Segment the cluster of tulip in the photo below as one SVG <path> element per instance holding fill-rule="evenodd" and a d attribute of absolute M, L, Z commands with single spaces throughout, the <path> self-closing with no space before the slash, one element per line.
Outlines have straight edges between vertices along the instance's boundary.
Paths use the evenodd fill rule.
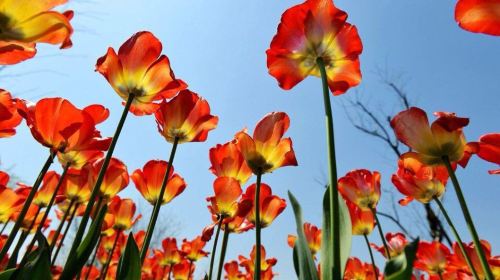
<path fill-rule="evenodd" d="M 245 130 L 236 133 L 233 140 L 209 149 L 210 170 L 216 177 L 213 183 L 214 195 L 207 198 L 211 221 L 193 241 L 184 239 L 179 249 L 175 237 L 164 238 L 161 249 L 151 248 L 150 244 L 161 207 L 182 193 L 188 185 L 174 170 L 173 163 L 179 144 L 205 141 L 218 122 L 218 117 L 211 115 L 208 102 L 188 88 L 188 84 L 174 76 L 168 57 L 162 54 L 162 44 L 151 32 L 137 32 L 116 51 L 112 47 L 96 62 L 96 71 L 103 75 L 123 101 L 124 108 L 113 137 L 103 137 L 96 126 L 108 118 L 109 110 L 97 103 L 80 109 L 64 98 L 44 98 L 35 103 L 12 97 L 8 91 L 0 90 L 0 138 L 14 136 L 18 125 L 24 120 L 34 139 L 49 150 L 49 155 L 33 186 L 18 183 L 16 188 L 9 187 L 9 174 L 0 171 L 0 221 L 3 225 L 0 238 L 0 277 L 28 279 L 33 272 L 42 279 L 172 279 L 192 279 L 197 261 L 209 255 L 203 248 L 214 237 L 209 270 L 205 279 L 221 279 L 224 272 L 227 279 L 273 279 L 276 258 L 266 259 L 266 252 L 261 240 L 261 230 L 269 226 L 286 207 L 286 200 L 273 194 L 270 186 L 261 181 L 263 176 L 281 167 L 297 165 L 291 139 L 283 137 L 291 123 L 285 112 L 268 113 L 256 126 L 252 135 Z M 412 150 L 400 157 L 392 182 L 405 197 L 399 204 L 406 205 L 415 199 L 423 204 L 436 203 L 444 215 L 456 240 L 451 250 L 438 241 L 408 241 L 402 233 L 384 233 L 376 212 L 380 196 L 380 173 L 363 169 L 353 170 L 338 180 L 337 174 L 330 93 L 341 95 L 361 81 L 359 56 L 363 50 L 356 26 L 346 22 L 347 14 L 335 7 L 331 0 L 308 0 L 285 11 L 267 54 L 269 73 L 276 78 L 283 89 L 290 89 L 310 75 L 321 77 L 327 126 L 329 179 L 323 202 L 323 225 L 321 229 L 311 224 L 302 222 L 302 210 L 296 198 L 289 192 L 290 202 L 296 215 L 297 237 L 290 235 L 287 242 L 293 249 L 295 271 L 300 279 L 409 279 L 418 271 L 427 273 L 430 279 L 500 279 L 500 256 L 492 256 L 489 243 L 479 238 L 455 172 L 457 165 L 466 166 L 470 157 L 476 155 L 487 161 L 500 165 L 500 133 L 486 134 L 477 141 L 467 143 L 462 130 L 470 120 L 444 112 L 436 113 L 437 118 L 431 125 L 424 110 L 413 107 L 396 115 L 391 123 L 397 138 Z M 51 10 L 65 0 L 30 1 L 26 0 L 0 1 L 0 64 L 5 65 L 18 63 L 35 56 L 37 43 L 60 44 L 61 48 L 70 47 L 73 30 L 70 23 L 73 11 L 62 13 Z M 129 175 L 126 165 L 112 155 L 129 112 L 137 116 L 154 115 L 159 132 L 172 147 L 168 161 L 152 160 Z M 470 31 L 500 36 L 499 0 L 462 0 L 457 3 L 456 17 L 462 27 Z M 441 201 L 448 179 L 452 182 L 473 242 L 469 244 L 463 242 Z M 118 193 L 128 186 L 130 178 L 140 194 L 153 206 L 147 229 L 132 233 L 133 226 L 142 215 L 136 215 L 136 205 L 131 199 L 118 197 Z M 240 234 L 255 228 L 255 244 L 248 258 L 239 255 L 239 260 L 224 261 L 230 233 Z M 352 235 L 363 235 L 371 258 L 371 265 L 349 256 Z M 68 255 L 61 266 L 55 262 L 76 216 L 81 219 Z M 374 261 L 372 246 L 388 260 L 383 274 Z M 370 244 L 368 237 L 376 226 L 383 246 Z M 50 211 L 55 210 L 59 223 L 55 229 L 44 235 L 51 224 Z M 216 277 L 215 258 L 221 230 L 223 234 Z M 56 157 L 62 167 L 61 175 L 49 169 Z M 242 190 L 253 174 L 257 181 Z M 489 173 L 500 174 L 499 168 Z"/>

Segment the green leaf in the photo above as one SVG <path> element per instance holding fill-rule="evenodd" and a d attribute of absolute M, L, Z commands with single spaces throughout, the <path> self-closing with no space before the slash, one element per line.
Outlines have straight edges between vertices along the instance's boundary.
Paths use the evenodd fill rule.
<path fill-rule="evenodd" d="M 60 280 L 72 280 L 83 267 L 86 262 L 97 244 L 100 237 L 102 224 L 105 215 L 107 210 L 107 204 L 105 204 L 100 210 L 95 218 L 92 223 L 87 234 L 82 242 L 77 249 L 75 254 L 69 256 L 66 264 L 60 277 Z"/>
<path fill-rule="evenodd" d="M 124 251 L 120 258 L 117 270 L 117 274 L 116 279 L 123 280 L 137 280 L 141 279 L 141 264 L 140 253 L 137 245 L 135 241 L 132 233 L 129 233 L 125 250 Z"/>
<path fill-rule="evenodd" d="M 297 245 L 294 245 L 293 250 L 293 259 L 294 269 L 297 276 L 298 278 L 300 274 L 299 263 L 298 252 Z"/>
<path fill-rule="evenodd" d="M 50 251 L 48 243 L 45 237 L 40 232 L 36 232 L 35 237 L 38 243 L 38 247 L 35 251 L 31 252 L 28 257 L 29 261 L 25 265 L 23 268 L 18 271 L 18 275 L 14 274 L 12 278 L 25 280 L 32 279 L 35 274 L 37 279 L 46 280 L 52 280 L 51 266 L 50 255 Z"/>
<path fill-rule="evenodd" d="M 298 265 L 299 271 L 299 279 L 318 280 L 318 275 L 315 264 L 304 233 L 303 226 L 303 222 L 301 206 L 291 192 L 288 192 L 289 198 L 293 208 L 295 216 L 298 237 L 296 238 L 295 248 L 297 248 Z"/>
<path fill-rule="evenodd" d="M 419 240 L 418 238 L 412 242 L 405 247 L 404 252 L 398 256 L 393 258 L 387 262 L 385 267 L 384 274 L 384 279 L 389 280 L 404 280 L 411 279 L 413 271 L 413 266 L 416 254 L 418 248 Z"/>
<path fill-rule="evenodd" d="M 333 279 L 333 266 L 334 262 L 333 257 L 333 228 L 330 222 L 330 218 L 331 214 L 330 209 L 330 204 L 329 193 L 330 187 L 328 187 L 324 193 L 323 204 L 323 223 L 322 232 L 321 255 L 321 267 L 322 279 Z M 352 242 L 352 226 L 349 211 L 344 200 L 339 195 L 339 206 L 340 214 L 339 212 L 340 226 L 340 239 L 341 275 L 343 275 L 347 261 L 350 255 Z"/>
<path fill-rule="evenodd" d="M 13 274 L 17 269 L 15 268 L 11 268 L 13 269 L 10 269 L 0 272 L 0 280 L 9 280 Z"/>

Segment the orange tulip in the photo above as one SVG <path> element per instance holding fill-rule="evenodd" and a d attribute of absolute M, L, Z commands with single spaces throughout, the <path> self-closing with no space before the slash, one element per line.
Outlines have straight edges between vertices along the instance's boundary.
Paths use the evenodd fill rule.
<path fill-rule="evenodd" d="M 173 266 L 173 278 L 176 280 L 189 280 L 193 279 L 192 276 L 191 276 L 195 269 L 195 265 L 191 262 L 187 260 L 183 260 L 182 262 Z"/>
<path fill-rule="evenodd" d="M 207 199 L 210 203 L 209 210 L 215 215 L 219 217 L 226 218 L 232 218 L 237 215 L 245 217 L 247 213 L 251 210 L 252 204 L 251 200 L 241 198 L 242 190 L 237 180 L 229 177 L 220 177 L 215 180 L 213 185 L 215 196 L 209 197 Z"/>
<path fill-rule="evenodd" d="M 69 21 L 73 16 L 73 11 L 68 11 L 61 13 L 51 10 L 57 6 L 66 3 L 66 0 L 58 0 L 38 1 L 34 2 L 29 0 L 7 0 L 1 2 L 0 9 L 2 16 L 0 24 L 0 65 L 11 64 L 15 64 L 32 57 L 36 54 L 35 44 L 39 43 L 60 44 L 60 48 L 68 48 L 72 46 L 70 37 L 74 31 Z"/>
<path fill-rule="evenodd" d="M 143 264 L 141 268 L 141 279 L 148 279 L 161 280 L 163 275 L 164 275 L 164 271 L 160 265 L 159 264 L 155 256 L 153 256 L 153 257 L 145 259 Z"/>
<path fill-rule="evenodd" d="M 281 214 L 286 207 L 286 201 L 283 199 L 275 195 L 272 195 L 272 190 L 270 186 L 264 183 L 261 183 L 260 190 L 259 204 L 260 208 L 260 223 L 262 228 L 269 226 L 276 218 L 277 216 Z M 252 201 L 252 206 L 251 210 L 248 215 L 248 220 L 254 224 L 256 220 L 255 209 L 255 194 L 256 184 L 251 184 L 247 189 L 243 197 L 248 200 Z"/>
<path fill-rule="evenodd" d="M 141 248 L 143 245 L 145 237 L 146 232 L 143 230 L 138 230 L 133 236 L 134 240 L 139 248 Z"/>
<path fill-rule="evenodd" d="M 480 137 L 479 142 L 472 142 L 467 144 L 470 153 L 474 153 L 478 155 L 481 159 L 500 165 L 500 133 L 489 133 L 491 134 L 486 134 Z M 500 168 L 498 169 L 489 171 L 490 174 L 500 174 Z"/>
<path fill-rule="evenodd" d="M 12 98 L 11 94 L 7 90 L 0 89 L 0 138 L 3 138 L 13 136 L 16 132 L 15 128 L 20 124 L 22 120 L 21 116 L 17 113 L 17 99 Z M 1 59 L 1 50 L 2 48 L 0 44 L 0 61 Z"/>
<path fill-rule="evenodd" d="M 157 250 L 156 249 L 155 256 L 157 256 L 158 261 L 161 266 L 169 266 L 177 264 L 181 262 L 181 254 L 177 246 L 176 239 L 174 238 L 166 238 L 162 241 L 162 245 L 163 251 Z"/>
<path fill-rule="evenodd" d="M 93 115 L 95 112 L 89 109 L 80 110 L 67 100 L 62 98 L 45 98 L 34 104 L 28 104 L 21 102 L 19 110 L 20 114 L 25 118 L 33 136 L 38 142 L 56 152 L 65 153 L 72 151 L 95 150 L 105 150 L 109 147 L 110 139 L 102 139 L 95 127 L 96 123 Z M 86 108 L 94 108 L 94 104 Z"/>
<path fill-rule="evenodd" d="M 24 201 L 24 198 L 19 196 L 15 191 L 5 186 L 0 184 L 0 223 L 3 224 L 7 223 L 12 217 L 14 213 L 19 207 L 23 205 Z"/>
<path fill-rule="evenodd" d="M 408 243 L 408 242 L 404 234 L 400 233 L 390 233 L 390 232 L 386 234 L 385 238 L 387 241 L 388 248 L 392 259 L 393 258 L 403 253 L 404 249 Z M 378 246 L 374 244 L 371 244 L 372 247 L 378 251 L 386 258 L 387 258 L 387 256 L 385 250 L 383 246 Z"/>
<path fill-rule="evenodd" d="M 455 19 L 461 28 L 471 32 L 500 36 L 500 15 L 498 12 L 500 9 L 500 0 L 459 0 L 456 5 L 455 12 Z"/>
<path fill-rule="evenodd" d="M 468 275 L 472 275 L 464 256 L 461 251 L 456 241 L 453 245 L 453 254 L 449 258 L 450 270 L 455 271 L 461 271 L 467 273 Z M 467 255 L 470 257 L 472 264 L 480 279 L 485 279 L 485 274 L 483 269 L 477 252 L 473 243 L 468 243 L 470 244 L 462 243 Z M 489 242 L 485 240 L 481 240 L 480 243 L 492 272 L 496 272 L 496 277 L 500 276 L 499 271 L 500 273 L 500 256 L 492 257 L 491 254 L 491 246 Z"/>
<path fill-rule="evenodd" d="M 305 235 L 309 248 L 311 251 L 312 255 L 314 255 L 320 250 L 321 244 L 322 233 L 321 229 L 310 223 L 306 222 L 305 222 L 303 226 Z M 288 245 L 293 248 L 295 246 L 296 236 L 292 235 L 288 235 Z"/>
<path fill-rule="evenodd" d="M 441 243 L 437 241 L 429 242 L 424 241 L 420 241 L 417 251 L 414 267 L 418 269 L 426 272 L 432 275 L 438 275 L 444 273 L 446 270 L 447 264 L 447 260 L 451 255 L 450 251 L 446 246 Z"/>
<path fill-rule="evenodd" d="M 231 261 L 229 262 L 224 264 L 224 269 L 226 273 L 226 279 L 229 280 L 245 280 L 247 279 L 243 273 L 239 270 L 239 266 L 237 261 Z"/>
<path fill-rule="evenodd" d="M 146 200 L 154 206 L 159 198 L 161 187 L 168 165 L 167 161 L 157 160 L 151 160 L 146 163 L 142 169 L 137 169 L 132 173 L 131 178 L 137 189 Z M 183 178 L 176 174 L 174 174 L 174 169 L 172 165 L 164 195 L 162 204 L 168 203 L 184 191 L 186 184 Z"/>
<path fill-rule="evenodd" d="M 352 235 L 369 235 L 373 230 L 375 226 L 375 218 L 371 210 L 364 210 L 353 203 L 349 201 L 346 201 L 349 211 L 351 220 L 352 228 Z"/>
<path fill-rule="evenodd" d="M 247 258 L 241 255 L 238 257 L 240 265 L 240 266 L 244 267 L 246 271 L 249 275 L 251 280 L 252 278 L 253 280 L 254 272 L 254 268 L 256 252 L 256 246 L 253 246 L 252 250 L 250 254 L 250 259 Z M 261 251 L 261 276 L 266 274 L 266 271 L 272 271 L 272 267 L 277 264 L 277 260 L 276 258 L 272 258 L 266 259 L 266 251 L 263 245 L 260 249 Z M 271 278 L 265 277 L 261 277 L 261 280 L 265 278 L 269 279 Z"/>
<path fill-rule="evenodd" d="M 167 56 L 161 55 L 162 49 L 162 44 L 152 33 L 143 31 L 135 34 L 124 43 L 119 49 L 117 54 L 114 49 L 110 47 L 105 55 L 97 60 L 96 67 L 96 71 L 102 74 L 121 98 L 126 101 L 132 93 L 134 97 L 130 110 L 134 114 L 139 116 L 152 114 L 158 109 L 158 105 L 155 101 L 171 98 L 181 90 L 188 86 L 181 80 L 176 79 Z"/>
<path fill-rule="evenodd" d="M 49 203 L 60 179 L 60 175 L 54 171 L 50 171 L 45 174 L 42 183 L 42 185 L 36 194 L 32 202 L 42 208 L 47 206 Z M 58 193 L 55 200 L 56 203 L 60 202 L 65 199 L 62 189 L 59 189 Z"/>
<path fill-rule="evenodd" d="M 134 220 L 134 216 L 136 211 L 136 206 L 134 202 L 130 199 L 122 199 L 118 196 L 114 196 L 111 200 L 109 204 L 108 211 L 111 214 L 115 216 L 113 228 L 118 231 L 122 231 L 130 229 L 142 216 L 138 215 Z"/>
<path fill-rule="evenodd" d="M 292 7 L 283 13 L 280 24 L 267 52 L 267 64 L 270 74 L 276 78 L 283 89 L 290 89 L 310 75 L 315 76 L 320 76 L 317 59 L 322 59 L 326 67 L 328 82 L 331 92 L 335 95 L 343 94 L 351 87 L 358 85 L 361 80 L 359 57 L 362 51 L 362 45 L 356 27 L 346 22 L 347 14 L 336 8 L 331 0 L 308 0 L 303 3 Z"/>
<path fill-rule="evenodd" d="M 25 217 L 22 221 L 21 225 L 21 229 L 24 231 L 28 231 L 29 229 L 29 233 L 33 233 L 40 227 L 43 229 L 49 228 L 51 220 L 50 219 L 46 219 L 43 225 L 40 225 L 42 218 L 43 217 L 45 212 L 39 210 L 40 207 L 36 205 L 32 204 L 28 209 L 28 211 Z M 17 220 L 19 213 L 20 212 L 16 212 L 13 216 L 13 220 Z"/>
<path fill-rule="evenodd" d="M 365 169 L 358 169 L 349 172 L 343 177 L 338 180 L 338 185 L 339 191 L 345 199 L 355 204 L 364 210 L 368 210 L 375 209 L 380 197 L 380 173 L 376 171 L 372 172 Z"/>
<path fill-rule="evenodd" d="M 211 164 L 210 171 L 218 177 L 230 177 L 235 179 L 239 181 L 240 185 L 245 184 L 252 174 L 252 172 L 248 166 L 243 156 L 239 150 L 235 140 L 231 141 L 222 145 L 218 144 L 214 147 L 210 149 L 209 156 Z"/>
<path fill-rule="evenodd" d="M 209 131 L 216 128 L 219 118 L 210 114 L 210 108 L 208 102 L 192 91 L 187 90 L 183 90 L 175 97 L 169 101 L 161 104 L 159 109 L 155 114 L 158 130 L 168 142 L 173 143 L 175 139 L 178 139 L 178 143 L 193 142 L 204 142 L 207 138 Z"/>
<path fill-rule="evenodd" d="M 226 230 L 230 233 L 242 233 L 254 228 L 254 224 L 249 221 L 248 219 L 243 216 L 238 215 L 234 217 L 226 220 L 224 220 L 226 226 L 222 228 L 225 232 Z"/>
<path fill-rule="evenodd" d="M 280 167 L 287 166 L 297 166 L 297 162 L 295 156 L 292 146 L 292 140 L 288 138 L 281 139 L 288 129 L 290 124 L 290 120 L 287 114 L 283 112 L 274 112 L 268 114 L 261 119 L 256 126 L 253 135 L 253 139 L 245 130 L 238 132 L 235 136 L 238 142 L 239 148 L 248 165 L 255 174 L 261 174 L 271 172 Z"/>
<path fill-rule="evenodd" d="M 102 183 L 100 187 L 100 195 L 106 199 L 109 199 L 113 197 L 123 189 L 128 186 L 129 182 L 129 176 L 126 165 L 123 162 L 116 158 L 111 158 L 110 162 L 107 169 Z M 93 163 L 93 175 L 95 176 L 95 180 L 97 180 L 97 175 L 103 164 L 104 159 L 100 157 L 100 159 Z"/>
<path fill-rule="evenodd" d="M 448 113 L 440 112 L 434 114 L 438 117 L 430 126 L 426 113 L 420 108 L 413 107 L 409 109 L 401 112 L 394 117 L 391 121 L 391 125 L 398 139 L 416 152 L 423 163 L 427 165 L 431 165 L 442 164 L 443 157 L 447 157 L 452 162 L 456 162 L 463 158 L 466 143 L 462 128 L 466 126 L 470 121 L 466 118 L 457 117 L 452 113 Z"/>
<path fill-rule="evenodd" d="M 358 258 L 354 257 L 350 257 L 347 262 L 344 275 L 344 280 L 360 279 L 367 280 L 377 280 L 376 275 L 373 269 L 374 269 L 372 264 L 365 263 L 359 260 Z"/>
<path fill-rule="evenodd" d="M 423 203 L 429 203 L 432 199 L 441 197 L 444 192 L 448 177 L 447 169 L 443 166 L 428 166 L 420 162 L 418 155 L 412 152 L 408 152 L 401 156 L 398 162 L 398 169 L 397 173 L 392 175 L 392 182 L 400 192 L 407 197 L 398 202 L 402 205 L 406 205 L 415 199 Z"/>
<path fill-rule="evenodd" d="M 92 166 L 89 164 L 80 170 L 70 169 L 63 179 L 62 185 L 61 187 L 62 191 L 68 200 L 73 201 L 77 203 L 87 203 L 90 197 L 91 189 L 94 185 L 94 177 L 93 170 Z"/>
<path fill-rule="evenodd" d="M 93 266 L 84 266 L 82 270 L 81 275 L 87 276 L 88 274 L 88 278 L 85 279 L 92 280 L 98 280 L 100 275 L 100 271 L 99 270 L 96 266 L 92 265 Z"/>
<path fill-rule="evenodd" d="M 184 257 L 193 262 L 195 262 L 204 257 L 208 256 L 207 252 L 203 251 L 203 248 L 206 244 L 206 242 L 202 240 L 201 236 L 197 236 L 196 238 L 190 241 L 186 239 L 184 239 L 181 247 L 181 253 Z"/>

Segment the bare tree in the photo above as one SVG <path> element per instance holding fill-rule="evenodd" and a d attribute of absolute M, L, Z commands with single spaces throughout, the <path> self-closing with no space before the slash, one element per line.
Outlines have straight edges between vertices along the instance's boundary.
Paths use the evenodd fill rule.
<path fill-rule="evenodd" d="M 402 75 L 395 76 L 389 74 L 387 70 L 378 68 L 375 72 L 379 77 L 382 83 L 387 87 L 387 91 L 394 95 L 397 103 L 390 113 L 386 113 L 383 106 L 379 106 L 375 108 L 367 102 L 362 100 L 361 95 L 355 94 L 353 98 L 347 100 L 348 106 L 344 103 L 344 108 L 349 119 L 354 127 L 365 134 L 380 140 L 389 147 L 395 156 L 400 157 L 403 153 L 407 151 L 401 143 L 395 136 L 390 126 L 391 117 L 395 112 L 410 108 L 412 103 L 404 86 L 405 82 Z M 425 218 L 421 215 L 417 213 L 417 221 L 424 219 L 427 221 L 427 230 L 432 239 L 441 241 L 445 239 L 451 247 L 451 241 L 441 221 L 429 204 L 424 204 Z M 393 214 L 378 212 L 383 216 L 391 220 L 403 230 L 408 235 L 410 234 L 403 225 L 399 217 L 398 212 L 394 209 L 397 202 L 392 197 L 391 201 L 393 209 Z"/>

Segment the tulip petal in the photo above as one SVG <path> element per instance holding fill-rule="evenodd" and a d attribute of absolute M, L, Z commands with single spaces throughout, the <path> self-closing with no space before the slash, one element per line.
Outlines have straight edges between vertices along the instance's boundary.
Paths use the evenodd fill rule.
<path fill-rule="evenodd" d="M 500 0 L 459 0 L 456 5 L 455 12 L 455 19 L 461 28 L 471 32 L 500 36 Z"/>

